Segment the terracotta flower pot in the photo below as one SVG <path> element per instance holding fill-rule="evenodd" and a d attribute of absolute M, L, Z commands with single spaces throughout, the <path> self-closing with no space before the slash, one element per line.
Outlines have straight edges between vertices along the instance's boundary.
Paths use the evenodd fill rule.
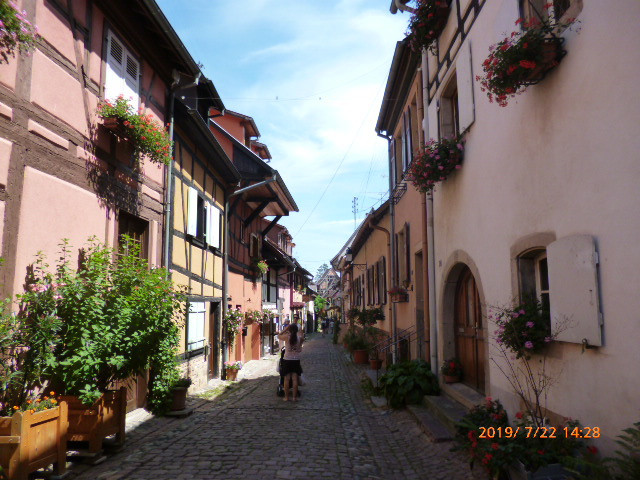
<path fill-rule="evenodd" d="M 369 359 L 370 367 L 373 370 L 379 370 L 382 366 L 382 360 L 380 359 Z"/>
<path fill-rule="evenodd" d="M 443 375 L 445 383 L 449 384 L 454 383 L 456 383 L 460 381 L 460 377 L 456 375 Z"/>
<path fill-rule="evenodd" d="M 239 370 L 233 369 L 229 369 L 227 370 L 226 371 L 226 379 L 229 380 L 235 381 L 237 377 L 238 371 Z"/>
<path fill-rule="evenodd" d="M 355 350 L 351 353 L 353 353 L 353 357 L 354 363 L 359 364 L 364 364 L 368 363 L 368 351 L 366 350 Z"/>

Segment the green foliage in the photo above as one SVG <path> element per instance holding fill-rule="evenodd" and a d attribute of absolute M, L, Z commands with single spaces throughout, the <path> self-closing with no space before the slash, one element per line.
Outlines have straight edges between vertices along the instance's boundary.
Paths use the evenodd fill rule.
<path fill-rule="evenodd" d="M 106 101 L 99 104 L 97 114 L 103 118 L 115 118 L 122 123 L 122 131 L 118 130 L 116 134 L 132 142 L 138 159 L 143 155 L 147 155 L 152 162 L 168 165 L 171 160 L 172 148 L 172 143 L 165 128 L 150 115 L 144 115 L 140 112 L 136 113 L 132 105 L 121 95 L 113 103 Z"/>
<path fill-rule="evenodd" d="M 496 342 L 515 353 L 517 358 L 528 358 L 531 354 L 541 352 L 553 339 L 551 332 L 549 312 L 538 299 L 526 299 L 517 305 L 495 310 L 493 317 L 497 326 Z"/>
<path fill-rule="evenodd" d="M 449 376 L 460 377 L 462 374 L 462 366 L 457 358 L 454 357 L 447 360 L 442 364 L 441 369 L 441 374 Z"/>
<path fill-rule="evenodd" d="M 620 448 L 616 452 L 616 456 L 605 461 L 606 465 L 610 466 L 615 473 L 613 477 L 616 480 L 631 480 L 640 478 L 640 422 L 636 422 L 632 427 L 625 429 L 616 441 Z"/>
<path fill-rule="evenodd" d="M 333 344 L 337 344 L 338 342 L 340 332 L 341 328 L 341 324 L 336 320 L 335 319 L 334 322 L 333 336 L 332 340 Z"/>
<path fill-rule="evenodd" d="M 0 63 L 4 62 L 8 63 L 9 56 L 13 57 L 17 48 L 21 53 L 26 54 L 34 49 L 37 37 L 37 27 L 31 24 L 27 18 L 25 11 L 20 12 L 14 3 L 6 0 L 0 0 Z"/>
<path fill-rule="evenodd" d="M 385 374 L 380 377 L 379 384 L 382 388 L 389 404 L 394 408 L 398 408 L 406 404 L 420 404 L 424 395 L 435 395 L 439 394 L 439 386 L 436 376 L 431 372 L 431 368 L 429 363 L 419 359 L 411 361 L 397 363 L 390 366 Z"/>
<path fill-rule="evenodd" d="M 407 179 L 411 181 L 415 188 L 424 193 L 430 192 L 439 182 L 446 180 L 447 177 L 460 168 L 463 157 L 464 146 L 458 138 L 444 138 L 439 141 L 432 139 L 425 144 L 424 148 L 418 150 L 416 153 L 409 169 Z M 398 289 L 398 286 L 393 288 L 400 290 L 396 293 L 406 293 L 406 289 Z"/>
<path fill-rule="evenodd" d="M 328 304 L 328 300 L 321 296 L 319 295 L 315 297 L 314 302 L 314 310 L 316 314 L 323 312 Z"/>
<path fill-rule="evenodd" d="M 235 335 L 239 332 L 242 327 L 244 319 L 244 314 L 239 310 L 228 309 L 226 313 L 224 319 L 225 326 L 229 339 L 230 344 L 234 341 Z"/>
<path fill-rule="evenodd" d="M 124 236 L 124 247 L 119 253 L 91 238 L 88 248 L 81 251 L 80 265 L 75 271 L 69 267 L 69 247 L 65 240 L 62 245 L 62 252 L 54 275 L 49 272 L 42 256 L 37 259 L 25 293 L 19 296 L 20 304 L 19 316 L 28 324 L 43 323 L 46 328 L 44 333 L 27 337 L 29 375 L 45 374 L 68 395 L 76 395 L 86 404 L 94 402 L 114 381 L 123 380 L 150 368 L 148 407 L 155 414 L 163 413 L 170 404 L 169 394 L 172 386 L 179 376 L 175 361 L 180 335 L 179 330 L 185 314 L 186 298 L 182 293 L 175 291 L 164 269 L 150 269 L 146 260 L 140 258 L 138 244 Z"/>

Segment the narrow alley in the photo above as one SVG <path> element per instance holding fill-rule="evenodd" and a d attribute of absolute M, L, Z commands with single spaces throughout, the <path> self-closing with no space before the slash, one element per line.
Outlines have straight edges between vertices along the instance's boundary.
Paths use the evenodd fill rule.
<path fill-rule="evenodd" d="M 449 452 L 452 443 L 433 444 L 423 435 L 408 412 L 374 408 L 364 394 L 360 384 L 360 371 L 351 361 L 343 349 L 318 335 L 309 340 L 305 346 L 302 363 L 307 380 L 299 403 L 285 402 L 275 395 L 277 378 L 275 358 L 250 362 L 242 371 L 236 388 L 212 401 L 191 397 L 194 414 L 184 419 L 151 418 L 128 433 L 126 450 L 109 456 L 102 464 L 88 468 L 75 477 L 79 480 L 244 479 L 314 479 L 318 478 L 363 479 L 472 479 L 467 463 L 457 454 Z"/>

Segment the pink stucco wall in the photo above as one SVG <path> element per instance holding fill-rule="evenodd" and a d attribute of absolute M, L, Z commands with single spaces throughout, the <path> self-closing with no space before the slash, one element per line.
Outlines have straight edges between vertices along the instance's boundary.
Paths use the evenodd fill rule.
<path fill-rule="evenodd" d="M 55 262 L 61 239 L 66 238 L 70 240 L 70 244 L 77 249 L 85 245 L 89 237 L 94 235 L 104 242 L 108 220 L 105 209 L 101 208 L 95 195 L 78 187 L 27 166 L 25 173 L 18 237 L 12 241 L 17 241 L 16 276 L 14 286 L 15 293 L 22 291 L 27 266 L 33 262 L 38 251 L 44 252 L 52 266 Z"/>

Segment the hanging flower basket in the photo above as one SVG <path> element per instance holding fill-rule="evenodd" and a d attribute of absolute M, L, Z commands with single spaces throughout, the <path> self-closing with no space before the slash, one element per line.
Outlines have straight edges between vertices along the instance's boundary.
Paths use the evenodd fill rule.
<path fill-rule="evenodd" d="M 419 150 L 409 168 L 407 178 L 422 193 L 430 192 L 439 182 L 443 181 L 456 170 L 460 169 L 463 156 L 463 146 L 458 139 L 444 139 L 438 142 L 432 139 L 427 143 L 423 149 Z"/>
<path fill-rule="evenodd" d="M 491 46 L 489 55 L 482 65 L 484 75 L 477 75 L 475 79 L 481 83 L 481 91 L 486 92 L 490 102 L 496 101 L 498 105 L 503 107 L 507 105 L 509 100 L 516 95 L 523 93 L 527 86 L 536 84 L 543 80 L 548 72 L 557 66 L 566 53 L 562 46 L 564 40 L 556 35 L 557 30 L 571 25 L 572 20 L 562 24 L 551 25 L 547 22 L 534 21 L 523 24 L 521 31 L 515 31 L 496 44 Z M 516 25 L 523 23 L 523 19 L 517 19 Z"/>
<path fill-rule="evenodd" d="M 388 292 L 393 303 L 408 302 L 408 294 L 407 290 L 401 287 L 392 287 Z"/>
<path fill-rule="evenodd" d="M 406 35 L 410 38 L 410 45 L 413 51 L 420 52 L 422 48 L 433 49 L 436 40 L 446 25 L 450 11 L 449 2 L 444 0 L 418 0 L 417 8 L 413 10 Z"/>

